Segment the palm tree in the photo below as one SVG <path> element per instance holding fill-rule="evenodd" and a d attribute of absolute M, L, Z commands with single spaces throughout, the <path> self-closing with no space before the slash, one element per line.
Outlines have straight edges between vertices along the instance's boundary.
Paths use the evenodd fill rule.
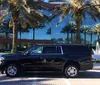
<path fill-rule="evenodd" d="M 3 23 L 3 25 L 0 25 L 0 31 L 1 33 L 5 33 L 5 38 L 9 38 L 9 33 L 12 33 L 12 30 L 9 28 L 8 30 L 8 24 L 7 23 Z"/>
<path fill-rule="evenodd" d="M 61 31 L 61 33 L 67 34 L 67 40 L 66 38 L 68 45 L 69 43 L 69 37 L 70 29 L 68 25 L 66 25 Z"/>
<path fill-rule="evenodd" d="M 94 27 L 93 31 L 97 33 L 98 37 L 98 41 L 100 41 L 100 22 L 98 25 L 97 23 Z"/>
<path fill-rule="evenodd" d="M 92 41 L 94 40 L 92 40 L 94 32 L 92 28 L 91 29 L 90 28 L 88 32 L 90 35 L 90 40 L 92 46 Z"/>
<path fill-rule="evenodd" d="M 100 5 L 100 0 L 91 0 L 93 4 L 98 5 Z M 96 6 L 96 7 L 99 11 L 100 13 L 100 6 Z"/>
<path fill-rule="evenodd" d="M 12 47 L 12 51 L 13 53 L 17 52 L 16 47 L 17 49 L 17 40 L 18 26 L 18 22 L 21 23 L 22 27 L 25 28 L 27 27 L 27 23 L 32 27 L 34 27 L 38 25 L 46 20 L 45 16 L 41 13 L 37 11 L 38 6 L 36 5 L 38 4 L 36 4 L 38 0 L 36 1 L 31 0 L 33 3 L 34 4 L 32 8 L 32 6 L 28 6 L 27 1 L 28 0 L 7 0 L 8 2 L 8 7 L 6 11 L 5 10 L 6 14 L 2 15 L 2 17 L 0 17 L 0 21 L 3 21 L 8 14 L 11 13 L 12 14 L 9 24 L 10 27 L 13 27 L 13 36 Z"/>
<path fill-rule="evenodd" d="M 83 33 L 84 33 L 84 44 L 86 44 L 87 38 L 87 34 L 89 30 L 89 27 L 88 26 L 84 26 L 81 28 Z"/>
<path fill-rule="evenodd" d="M 47 34 L 50 35 L 51 35 L 51 28 L 47 29 Z"/>
<path fill-rule="evenodd" d="M 67 0 L 49 0 L 49 2 L 65 2 Z"/>
<path fill-rule="evenodd" d="M 20 35 L 20 39 L 21 39 L 22 33 L 27 32 L 29 32 L 29 26 L 27 24 L 27 28 L 23 29 L 23 28 L 19 22 L 18 27 L 18 31 Z"/>
<path fill-rule="evenodd" d="M 71 29 L 71 43 L 76 43 L 75 40 L 75 38 L 76 28 L 77 27 Z"/>
<path fill-rule="evenodd" d="M 72 33 L 71 33 L 72 32 L 71 30 L 76 28 L 76 24 L 74 22 L 69 22 L 66 26 L 64 26 L 64 28 L 62 28 L 61 33 L 67 34 L 67 43 L 69 43 L 69 35 L 71 33 L 72 36 Z M 71 36 L 71 37 L 73 37 Z M 72 38 L 71 39 L 72 39 Z"/>
<path fill-rule="evenodd" d="M 0 33 L 5 33 L 5 36 L 1 36 L 1 38 L 10 38 L 9 33 L 12 33 L 12 30 L 10 29 L 8 29 L 8 24 L 7 23 L 3 23 L 3 25 L 0 25 Z M 5 47 L 7 48 L 8 47 L 8 43 L 6 41 L 5 43 Z"/>
<path fill-rule="evenodd" d="M 51 42 L 52 40 L 54 44 L 57 43 L 57 39 L 55 38 L 51 38 Z"/>
<path fill-rule="evenodd" d="M 68 2 L 71 2 L 67 4 L 63 4 L 58 6 L 57 5 L 53 13 L 53 18 L 55 16 L 56 17 L 58 15 L 62 14 L 62 15 L 58 23 L 57 22 L 57 26 L 70 12 L 72 16 L 71 15 L 71 20 L 73 17 L 76 23 L 77 33 L 76 32 L 77 38 L 77 43 L 80 43 L 80 26 L 81 28 L 83 17 L 85 19 L 86 18 L 86 14 L 90 15 L 93 19 L 94 20 L 96 21 L 98 16 L 100 19 L 100 13 L 94 4 L 90 4 L 92 3 L 86 0 L 72 0 Z"/>
<path fill-rule="evenodd" d="M 57 41 L 57 43 L 63 43 L 63 39 L 62 38 L 58 38 Z"/>

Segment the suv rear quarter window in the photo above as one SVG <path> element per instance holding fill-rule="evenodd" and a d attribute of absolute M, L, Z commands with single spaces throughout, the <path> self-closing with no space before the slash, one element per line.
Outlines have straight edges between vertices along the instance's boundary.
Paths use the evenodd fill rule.
<path fill-rule="evenodd" d="M 79 54 L 90 54 L 90 50 L 89 50 L 88 46 L 62 46 L 64 53 Z"/>

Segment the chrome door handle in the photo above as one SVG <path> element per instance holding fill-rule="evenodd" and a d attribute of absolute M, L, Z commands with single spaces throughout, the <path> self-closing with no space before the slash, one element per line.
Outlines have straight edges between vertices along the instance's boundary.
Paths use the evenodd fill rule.
<path fill-rule="evenodd" d="M 43 62 L 46 63 L 47 62 L 46 59 L 43 59 Z"/>

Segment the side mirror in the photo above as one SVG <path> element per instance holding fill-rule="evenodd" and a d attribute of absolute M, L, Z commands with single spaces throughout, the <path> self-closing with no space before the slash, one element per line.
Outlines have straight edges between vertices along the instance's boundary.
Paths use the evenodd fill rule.
<path fill-rule="evenodd" d="M 30 52 L 29 52 L 25 55 L 30 55 Z"/>

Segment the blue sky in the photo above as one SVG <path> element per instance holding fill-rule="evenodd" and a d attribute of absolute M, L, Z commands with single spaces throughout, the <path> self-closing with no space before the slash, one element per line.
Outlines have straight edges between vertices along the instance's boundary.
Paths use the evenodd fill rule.
<path fill-rule="evenodd" d="M 45 2 L 48 2 L 48 0 L 45 0 Z"/>

